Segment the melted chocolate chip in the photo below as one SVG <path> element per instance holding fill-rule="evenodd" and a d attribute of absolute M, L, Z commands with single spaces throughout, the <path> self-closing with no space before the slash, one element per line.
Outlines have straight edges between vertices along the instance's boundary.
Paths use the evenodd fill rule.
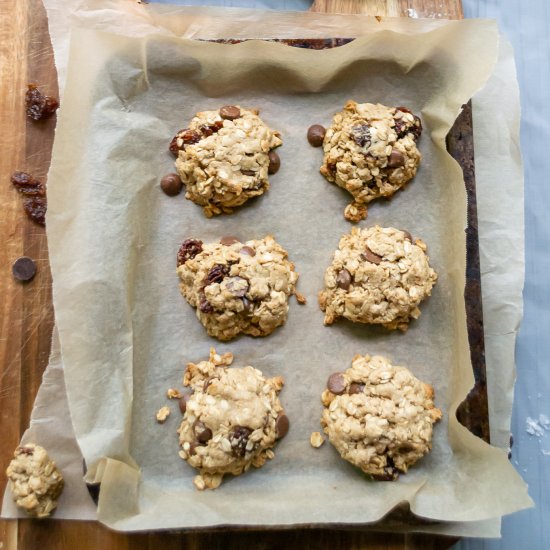
<path fill-rule="evenodd" d="M 277 173 L 280 167 L 281 162 L 280 159 L 279 155 L 274 151 L 270 151 L 268 155 L 269 160 L 268 173 L 272 175 Z"/>
<path fill-rule="evenodd" d="M 366 247 L 364 253 L 361 254 L 362 259 L 363 259 L 371 263 L 378 264 L 376 265 L 380 264 L 383 258 L 380 256 L 371 251 L 368 247 Z"/>
<path fill-rule="evenodd" d="M 248 313 L 252 312 L 253 308 L 253 302 L 244 296 L 243 295 L 242 300 L 245 312 Z"/>
<path fill-rule="evenodd" d="M 247 255 L 253 257 L 256 255 L 256 251 L 252 248 L 248 246 L 245 246 L 240 249 L 239 253 L 243 255 Z"/>
<path fill-rule="evenodd" d="M 202 241 L 194 239 L 187 239 L 181 245 L 177 255 L 177 265 L 178 267 L 183 264 L 188 260 L 193 258 L 202 251 Z"/>
<path fill-rule="evenodd" d="M 348 392 L 351 395 L 356 394 L 363 393 L 365 386 L 365 384 L 353 382 L 350 385 Z"/>
<path fill-rule="evenodd" d="M 336 395 L 340 395 L 344 393 L 346 389 L 346 385 L 344 377 L 342 373 L 333 373 L 328 379 L 327 383 L 327 387 L 330 392 Z"/>
<path fill-rule="evenodd" d="M 193 429 L 196 437 L 199 443 L 207 443 L 212 437 L 212 432 L 202 421 L 196 420 L 193 425 Z"/>
<path fill-rule="evenodd" d="M 249 289 L 249 284 L 247 280 L 238 276 L 227 278 L 226 285 L 227 290 L 235 297 L 243 298 Z"/>
<path fill-rule="evenodd" d="M 241 114 L 239 107 L 227 105 L 229 106 L 224 106 L 219 109 L 219 113 L 220 115 L 223 119 L 232 120 L 239 118 Z"/>
<path fill-rule="evenodd" d="M 239 243 L 239 239 L 233 236 L 225 236 L 220 239 L 219 243 L 225 246 L 229 246 L 235 243 Z"/>
<path fill-rule="evenodd" d="M 388 159 L 387 168 L 396 168 L 404 166 L 405 162 L 405 157 L 402 152 L 401 152 L 396 149 L 392 149 L 391 153 Z"/>
<path fill-rule="evenodd" d="M 182 414 L 185 414 L 186 410 L 187 403 L 193 395 L 190 393 L 184 393 L 180 399 L 179 400 L 179 407 Z"/>
<path fill-rule="evenodd" d="M 276 420 L 276 431 L 278 440 L 285 437 L 289 430 L 289 420 L 287 416 L 284 412 L 280 412 Z"/>
<path fill-rule="evenodd" d="M 352 281 L 352 277 L 350 273 L 347 269 L 344 268 L 338 272 L 338 274 L 336 278 L 336 282 L 338 287 L 344 290 L 348 290 L 350 286 Z"/>
<path fill-rule="evenodd" d="M 308 142 L 314 147 L 318 147 L 322 146 L 326 133 L 326 129 L 320 125 L 313 125 L 308 129 L 307 136 Z"/>

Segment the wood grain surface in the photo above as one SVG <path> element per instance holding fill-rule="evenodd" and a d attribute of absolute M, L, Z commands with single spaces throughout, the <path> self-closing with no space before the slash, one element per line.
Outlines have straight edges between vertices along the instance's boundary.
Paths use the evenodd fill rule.
<path fill-rule="evenodd" d="M 49 95 L 57 95 L 56 77 L 45 11 L 40 0 L 0 0 L 0 205 L 2 213 L 0 217 L 0 320 L 2 329 L 0 339 L 0 409 L 3 435 L 0 439 L 0 472 L 4 471 L 29 421 L 33 403 L 48 359 L 53 321 L 50 274 L 45 229 L 25 217 L 21 198 L 10 183 L 10 174 L 17 169 L 27 171 L 40 178 L 45 178 L 49 167 L 56 117 L 37 124 L 25 118 L 24 97 L 27 82 L 37 82 Z M 418 534 L 375 533 L 356 530 L 296 529 L 264 532 L 158 533 L 131 535 L 113 533 L 98 523 L 49 520 L 1 520 L 0 525 L 0 549 L 5 550 L 96 550 L 209 549 L 329 549 L 334 550 L 368 548 L 389 550 L 449 548 L 456 539 Z M 339 13 L 360 13 L 374 15 L 462 18 L 461 0 L 315 0 L 311 10 Z M 36 260 L 38 271 L 32 282 L 23 284 L 14 280 L 11 273 L 11 264 L 23 254 Z M 4 491 L 6 480 L 2 472 L 0 476 L 0 491 Z"/>

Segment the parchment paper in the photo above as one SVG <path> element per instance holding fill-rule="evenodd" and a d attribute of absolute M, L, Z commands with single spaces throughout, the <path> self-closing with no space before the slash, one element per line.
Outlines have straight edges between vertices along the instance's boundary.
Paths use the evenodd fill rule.
<path fill-rule="evenodd" d="M 65 152 L 49 178 L 50 202 L 58 189 L 59 213 L 50 208 L 49 230 L 65 237 L 57 252 L 73 263 L 57 273 L 50 235 L 55 280 L 64 295 L 55 294 L 57 317 L 62 326 L 58 305 L 70 297 L 72 311 L 63 312 L 70 331 L 62 339 L 73 419 L 89 464 L 104 453 L 129 461 L 129 452 L 142 468 L 140 516 L 130 517 L 138 507 L 128 496 L 135 494 L 137 477 L 133 469 L 109 460 L 104 471 L 100 518 L 111 526 L 123 529 L 228 523 L 362 522 L 377 518 L 401 499 L 410 499 L 417 514 L 444 519 L 476 519 L 492 517 L 529 504 L 524 491 L 503 454 L 482 444 L 455 423 L 438 426 L 433 454 L 396 484 L 367 484 L 351 467 L 339 460 L 329 446 L 314 452 L 306 441 L 310 431 L 318 428 L 318 396 L 328 373 L 349 363 L 352 345 L 368 352 L 385 353 L 436 384 L 439 406 L 451 413 L 472 382 L 470 373 L 451 388 L 445 383 L 444 371 L 462 375 L 472 368 L 452 355 L 465 354 L 462 298 L 464 252 L 462 231 L 465 217 L 463 183 L 457 186 L 457 167 L 424 136 L 420 144 L 426 160 L 414 184 L 388 204 L 372 206 L 369 221 L 405 227 L 427 240 L 440 280 L 422 316 L 405 336 L 345 325 L 325 329 L 314 298 L 339 235 L 350 228 L 340 216 L 347 197 L 316 174 L 321 155 L 304 144 L 304 130 L 312 121 L 325 123 L 347 98 L 365 92 L 355 64 L 343 90 L 335 83 L 328 86 L 330 96 L 295 95 L 307 82 L 301 67 L 298 78 L 286 74 L 291 92 L 283 110 L 274 95 L 287 92 L 278 78 L 255 76 L 253 88 L 237 95 L 259 106 L 266 121 L 284 133 L 283 166 L 267 196 L 228 219 L 205 220 L 193 204 L 160 196 L 155 183 L 172 162 L 164 153 L 166 138 L 198 109 L 219 106 L 219 99 L 191 99 L 189 89 L 170 89 L 198 59 L 206 79 L 201 90 L 216 96 L 222 91 L 209 88 L 209 51 L 228 47 L 163 40 L 162 55 L 170 47 L 179 65 L 155 59 L 156 39 L 133 44 L 115 37 L 79 34 L 79 52 L 73 48 L 72 67 L 86 67 L 88 74 L 74 74 L 73 90 L 80 89 L 77 101 L 65 99 L 58 133 L 92 124 L 89 140 L 79 138 L 61 148 L 59 134 L 55 150 Z M 204 238 L 216 238 L 222 233 L 271 232 L 288 248 L 302 275 L 301 289 L 310 300 L 306 309 L 293 305 L 288 325 L 267 340 L 242 340 L 219 348 L 233 350 L 237 364 L 252 363 L 268 374 L 283 373 L 288 383 L 282 396 L 292 418 L 298 419 L 269 467 L 223 486 L 224 494 L 197 495 L 190 484 L 191 470 L 176 457 L 175 418 L 161 429 L 151 420 L 166 388 L 181 377 L 182 361 L 201 359 L 211 343 L 177 293 L 173 269 L 174 252 L 191 227 Z M 448 54 L 443 82 L 452 71 L 453 94 L 441 94 L 441 83 L 421 89 L 414 73 L 432 76 L 428 66 L 411 66 L 416 58 L 408 38 L 404 74 L 395 67 L 377 67 L 368 78 L 369 100 L 405 103 L 396 80 L 407 80 L 407 104 L 421 111 L 439 146 L 460 105 L 481 85 L 491 66 L 493 51 L 480 56 L 482 69 L 468 82 L 452 64 L 454 55 L 470 55 L 492 31 L 487 23 L 452 24 L 455 38 L 437 50 L 436 59 Z M 372 38 L 350 46 L 341 59 L 332 52 L 299 52 L 294 67 L 306 60 L 316 85 L 356 55 L 370 71 L 369 48 L 377 48 L 376 59 L 383 58 L 381 44 Z M 281 45 L 239 45 L 248 61 L 268 56 L 274 67 L 291 53 Z M 73 170 L 78 172 L 81 183 L 76 197 L 86 209 L 62 206 Z M 93 367 L 83 353 L 107 342 L 119 348 Z M 124 166 L 111 160 L 117 174 L 109 174 L 109 158 L 119 155 L 121 147 L 141 156 Z M 90 393 L 104 394 L 106 380 L 118 383 L 113 403 L 86 399 Z M 250 69 L 235 56 L 239 69 L 215 74 L 227 84 Z M 330 56 L 328 66 L 311 68 L 311 54 Z M 129 370 L 133 370 L 133 415 L 124 417 L 130 401 Z M 148 99 L 162 89 L 163 105 L 150 107 Z M 135 243 L 133 251 L 121 245 L 121 231 Z M 132 422 L 133 442 L 123 433 L 124 422 Z M 507 495 L 502 493 L 501 475 L 510 476 Z M 116 299 L 125 291 L 120 307 L 111 304 L 110 286 Z M 150 72 L 143 78 L 138 67 L 145 58 Z M 112 357 L 126 358 L 126 374 Z M 72 228 L 81 234 L 75 243 L 67 238 Z M 100 139 L 109 138 L 117 150 L 116 155 Z M 109 301 L 109 326 L 101 306 Z M 80 330 L 75 330 L 74 318 L 81 309 Z M 452 453 L 447 444 L 447 428 L 455 447 Z M 277 230 L 269 216 L 276 207 Z M 112 337 L 112 326 L 127 328 Z M 381 40 L 404 38 L 380 33 Z M 445 28 L 429 38 L 442 40 Z M 460 206 L 452 213 L 448 211 L 447 202 Z M 152 336 L 163 349 L 151 348 Z M 449 518 L 446 507 L 460 510 Z M 297 224 L 304 218 L 310 222 L 306 228 Z M 233 498 L 239 498 L 239 510 L 234 510 Z M 462 476 L 471 476 L 470 484 L 464 485 Z M 398 52 L 385 48 L 389 59 Z M 105 490 L 116 475 L 116 486 Z M 455 227 L 456 244 L 448 227 Z M 335 489 L 327 493 L 327 480 Z M 80 259 L 82 249 L 91 255 Z M 284 341 L 285 359 L 279 353 Z"/>

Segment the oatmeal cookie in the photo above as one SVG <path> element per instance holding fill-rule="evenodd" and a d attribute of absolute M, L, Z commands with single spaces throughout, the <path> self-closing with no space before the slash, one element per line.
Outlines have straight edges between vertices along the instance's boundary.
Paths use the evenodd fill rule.
<path fill-rule="evenodd" d="M 431 386 L 420 381 L 405 367 L 392 365 L 388 359 L 380 356 L 357 355 L 353 358 L 351 367 L 342 373 L 334 373 L 328 379 L 327 388 L 322 395 L 323 411 L 321 423 L 332 444 L 343 458 L 378 480 L 395 480 L 400 473 L 406 473 L 407 469 L 431 450 L 433 424 L 441 419 L 442 413 L 433 404 L 434 391 Z"/>
<path fill-rule="evenodd" d="M 345 218 L 351 221 L 358 221 L 367 217 L 367 204 L 379 197 L 390 197 L 414 177 L 421 159 L 416 143 L 421 134 L 422 128 L 420 119 L 404 107 L 387 107 L 383 105 L 348 101 L 343 110 L 335 115 L 331 125 L 326 131 L 323 142 L 324 160 L 320 170 L 327 180 L 347 190 L 354 198 L 353 202 L 346 207 L 344 213 Z"/>
<path fill-rule="evenodd" d="M 259 116 L 257 110 L 245 109 L 238 106 L 223 106 L 219 110 L 199 112 L 191 121 L 188 128 L 179 131 L 170 143 L 170 150 L 177 155 L 176 169 L 186 189 L 186 198 L 203 207 L 205 215 L 209 217 L 223 213 L 231 213 L 234 207 L 240 206 L 250 198 L 261 195 L 269 189 L 268 174 L 273 174 L 278 170 L 280 163 L 278 155 L 272 150 L 282 144 L 279 133 L 268 128 Z"/>
<path fill-rule="evenodd" d="M 212 348 L 208 359 L 197 364 L 189 363 L 185 371 L 183 383 L 193 391 L 181 397 L 180 404 L 184 417 L 178 430 L 181 449 L 180 456 L 201 473 L 193 481 L 198 490 L 218 488 L 225 474 L 240 475 L 253 466 L 259 469 L 269 459 L 274 457 L 273 448 L 278 440 L 286 435 L 290 426 L 278 397 L 284 383 L 283 377 L 265 378 L 259 370 L 249 366 L 242 368 L 228 368 L 234 359 L 231 353 L 220 355 Z"/>
<path fill-rule="evenodd" d="M 203 244 L 200 240 L 188 239 L 179 247 L 177 272 L 180 278 L 180 292 L 195 309 L 197 316 L 206 329 L 209 335 L 224 341 L 232 339 L 241 333 L 253 336 L 266 336 L 286 321 L 289 307 L 288 298 L 295 293 L 295 287 L 298 277 L 293 265 L 287 258 L 287 253 L 270 235 L 263 239 L 241 242 L 233 237 L 224 237 L 217 243 Z"/>
<path fill-rule="evenodd" d="M 385 228 L 376 226 L 371 228 L 354 228 L 340 239 L 339 248 L 335 253 L 331 264 L 325 272 L 324 281 L 325 288 L 319 294 L 319 304 L 325 315 L 324 321 L 327 326 L 341 316 L 355 322 L 382 325 L 389 329 L 407 330 L 410 319 L 420 317 L 419 303 L 431 294 L 431 290 L 437 278 L 435 271 L 429 266 L 425 243 L 420 239 L 413 239 L 408 232 L 389 227 Z"/>
<path fill-rule="evenodd" d="M 10 463 L 6 471 L 13 497 L 17 506 L 21 508 L 30 516 L 40 518 L 47 517 L 57 507 L 57 500 L 63 488 L 63 478 L 56 466 L 55 462 L 51 460 L 44 448 L 33 443 L 29 443 L 17 448 L 14 453 L 14 457 Z"/>

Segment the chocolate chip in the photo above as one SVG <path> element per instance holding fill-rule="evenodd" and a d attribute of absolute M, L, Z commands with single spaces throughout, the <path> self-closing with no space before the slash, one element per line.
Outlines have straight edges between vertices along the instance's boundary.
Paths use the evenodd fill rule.
<path fill-rule="evenodd" d="M 235 243 L 241 242 L 239 240 L 239 239 L 233 236 L 225 236 L 220 239 L 219 243 L 225 246 L 229 246 Z"/>
<path fill-rule="evenodd" d="M 163 192 L 169 196 L 175 196 L 179 194 L 182 190 L 183 184 L 178 174 L 174 173 L 166 174 L 160 181 L 160 186 Z"/>
<path fill-rule="evenodd" d="M 409 240 L 412 244 L 413 242 L 413 238 L 410 232 L 406 231 L 407 230 L 402 230 L 402 231 L 404 234 L 404 238 Z"/>
<path fill-rule="evenodd" d="M 239 276 L 231 277 L 226 280 L 226 288 L 233 296 L 241 298 L 245 296 L 249 289 L 249 284 L 247 280 Z"/>
<path fill-rule="evenodd" d="M 184 393 L 180 399 L 179 400 L 179 407 L 182 414 L 185 414 L 186 410 L 187 403 L 190 399 L 192 395 L 191 393 Z"/>
<path fill-rule="evenodd" d="M 327 169 L 331 174 L 335 174 L 336 170 L 336 163 L 331 162 L 327 162 Z"/>
<path fill-rule="evenodd" d="M 248 246 L 245 246 L 240 249 L 239 253 L 243 255 L 247 255 L 253 257 L 256 255 L 256 251 L 252 248 Z"/>
<path fill-rule="evenodd" d="M 345 392 L 346 386 L 345 380 L 343 374 L 339 373 L 334 373 L 328 378 L 327 385 L 328 390 L 332 393 L 337 395 L 341 395 Z"/>
<path fill-rule="evenodd" d="M 280 161 L 279 155 L 274 151 L 270 151 L 268 156 L 269 160 L 268 173 L 272 175 L 277 173 L 280 167 L 281 162 Z"/>
<path fill-rule="evenodd" d="M 366 147 L 370 146 L 371 142 L 371 137 L 370 128 L 367 124 L 363 124 L 352 127 L 351 132 L 351 136 L 355 143 L 361 147 Z"/>
<path fill-rule="evenodd" d="M 227 105 L 229 106 L 224 106 L 219 109 L 219 113 L 220 115 L 223 119 L 232 120 L 239 118 L 241 114 L 239 107 Z"/>
<path fill-rule="evenodd" d="M 336 278 L 336 282 L 338 287 L 344 290 L 348 290 L 350 286 L 352 281 L 352 277 L 350 273 L 347 269 L 344 268 L 338 272 L 338 274 Z"/>
<path fill-rule="evenodd" d="M 284 412 L 280 412 L 276 420 L 276 431 L 278 440 L 285 437 L 289 430 L 289 420 L 287 416 Z"/>
<path fill-rule="evenodd" d="M 196 420 L 193 425 L 193 429 L 197 440 L 201 443 L 207 443 L 212 437 L 212 432 L 202 421 Z"/>
<path fill-rule="evenodd" d="M 353 382 L 350 385 L 348 392 L 351 395 L 356 394 L 363 393 L 365 386 L 365 384 Z"/>
<path fill-rule="evenodd" d="M 181 245 L 177 255 L 177 265 L 178 267 L 183 264 L 188 260 L 193 258 L 202 251 L 202 241 L 195 239 L 187 239 Z"/>
<path fill-rule="evenodd" d="M 322 146 L 326 132 L 326 130 L 323 126 L 319 125 L 313 125 L 308 129 L 307 136 L 308 142 L 314 147 L 318 147 Z"/>
<path fill-rule="evenodd" d="M 243 295 L 242 300 L 245 312 L 250 313 L 253 309 L 253 302 L 244 296 Z"/>
<path fill-rule="evenodd" d="M 232 432 L 229 436 L 229 440 L 231 445 L 233 454 L 238 457 L 243 458 L 246 452 L 246 448 L 249 438 L 249 437 L 252 432 L 250 428 L 243 426 L 236 426 Z"/>
<path fill-rule="evenodd" d="M 396 149 L 392 149 L 391 153 L 388 159 L 387 168 L 397 168 L 405 165 L 405 157 L 402 152 L 401 152 Z"/>
<path fill-rule="evenodd" d="M 365 247 L 365 252 L 361 254 L 361 258 L 372 263 L 376 264 L 380 264 L 383 258 L 380 256 L 371 251 L 368 247 Z"/>
<path fill-rule="evenodd" d="M 241 170 L 241 172 L 243 175 L 250 176 L 255 176 L 256 174 L 256 172 L 252 170 Z"/>
<path fill-rule="evenodd" d="M 12 267 L 12 271 L 14 278 L 20 281 L 28 281 L 32 280 L 36 273 L 36 267 L 35 263 L 31 258 L 24 256 L 15 261 Z"/>

